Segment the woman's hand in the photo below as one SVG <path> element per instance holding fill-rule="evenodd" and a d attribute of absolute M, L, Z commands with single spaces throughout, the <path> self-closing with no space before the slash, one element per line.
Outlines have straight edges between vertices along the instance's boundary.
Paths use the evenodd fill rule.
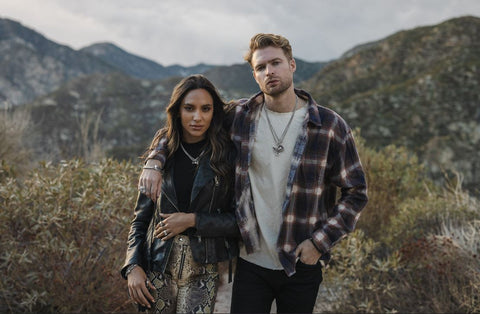
<path fill-rule="evenodd" d="M 152 199 L 155 202 L 158 198 L 161 192 L 161 188 L 162 176 L 160 172 L 156 170 L 152 169 L 143 169 L 139 179 L 138 188 L 139 191 L 142 192 Z M 149 159 L 145 165 L 147 167 L 152 167 L 155 165 L 159 167 L 161 166 L 160 161 L 153 159 Z"/>
<path fill-rule="evenodd" d="M 179 234 L 187 229 L 191 227 L 195 227 L 195 213 L 180 213 L 165 214 L 161 213 L 160 215 L 163 219 L 156 225 L 154 233 L 154 237 L 160 238 L 165 241 Z"/>
<path fill-rule="evenodd" d="M 154 299 L 147 288 L 155 289 L 152 283 L 148 280 L 146 275 L 144 271 L 141 266 L 137 266 L 127 275 L 128 286 L 128 290 L 130 295 L 135 302 L 145 307 L 151 308 L 150 302 L 154 302 Z"/>

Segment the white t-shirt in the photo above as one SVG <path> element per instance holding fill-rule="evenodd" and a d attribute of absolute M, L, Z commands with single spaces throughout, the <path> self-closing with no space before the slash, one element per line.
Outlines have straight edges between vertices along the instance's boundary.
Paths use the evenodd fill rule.
<path fill-rule="evenodd" d="M 285 150 L 276 156 L 273 149 L 275 142 L 265 114 L 266 106 L 261 110 L 252 152 L 252 160 L 248 171 L 250 179 L 256 216 L 260 230 L 260 251 L 247 255 L 245 248 L 241 247 L 240 257 L 254 264 L 270 269 L 283 269 L 278 257 L 276 245 L 283 218 L 282 213 L 282 206 L 285 199 L 287 180 L 290 169 L 293 152 L 297 138 L 301 132 L 308 108 L 304 106 L 296 110 L 292 121 L 282 143 Z M 292 112 L 280 113 L 268 110 L 268 115 L 272 125 L 278 137 L 281 136 L 291 117 Z"/>

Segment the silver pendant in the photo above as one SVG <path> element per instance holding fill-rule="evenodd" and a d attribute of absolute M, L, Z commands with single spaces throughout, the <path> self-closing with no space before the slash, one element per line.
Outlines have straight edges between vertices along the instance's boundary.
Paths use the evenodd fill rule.
<path fill-rule="evenodd" d="M 280 144 L 279 144 L 275 147 L 274 145 L 273 150 L 274 152 L 277 157 L 281 152 L 285 151 L 284 150 L 284 147 Z"/>
<path fill-rule="evenodd" d="M 198 160 L 192 160 L 192 165 L 198 166 L 199 162 Z"/>

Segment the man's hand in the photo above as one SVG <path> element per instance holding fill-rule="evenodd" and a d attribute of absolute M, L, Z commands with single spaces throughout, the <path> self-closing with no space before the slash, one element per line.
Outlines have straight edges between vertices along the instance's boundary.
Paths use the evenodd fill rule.
<path fill-rule="evenodd" d="M 162 175 L 159 171 L 152 169 L 143 169 L 139 179 L 138 187 L 139 191 L 143 192 L 155 202 L 158 198 L 160 196 L 161 190 Z M 161 166 L 160 161 L 153 159 L 149 159 L 145 166 L 149 167 L 153 167 L 154 165 Z"/>
<path fill-rule="evenodd" d="M 312 265 L 316 264 L 320 258 L 321 254 L 316 248 L 313 244 L 310 239 L 306 239 L 296 248 L 295 253 L 296 257 L 299 257 L 301 262 L 305 264 Z"/>

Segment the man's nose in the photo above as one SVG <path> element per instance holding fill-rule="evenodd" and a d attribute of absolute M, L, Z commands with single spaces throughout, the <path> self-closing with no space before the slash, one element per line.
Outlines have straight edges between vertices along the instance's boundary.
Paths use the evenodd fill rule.
<path fill-rule="evenodd" d="M 268 75 L 272 75 L 274 71 L 273 66 L 271 65 L 267 65 L 266 68 L 266 74 Z"/>

